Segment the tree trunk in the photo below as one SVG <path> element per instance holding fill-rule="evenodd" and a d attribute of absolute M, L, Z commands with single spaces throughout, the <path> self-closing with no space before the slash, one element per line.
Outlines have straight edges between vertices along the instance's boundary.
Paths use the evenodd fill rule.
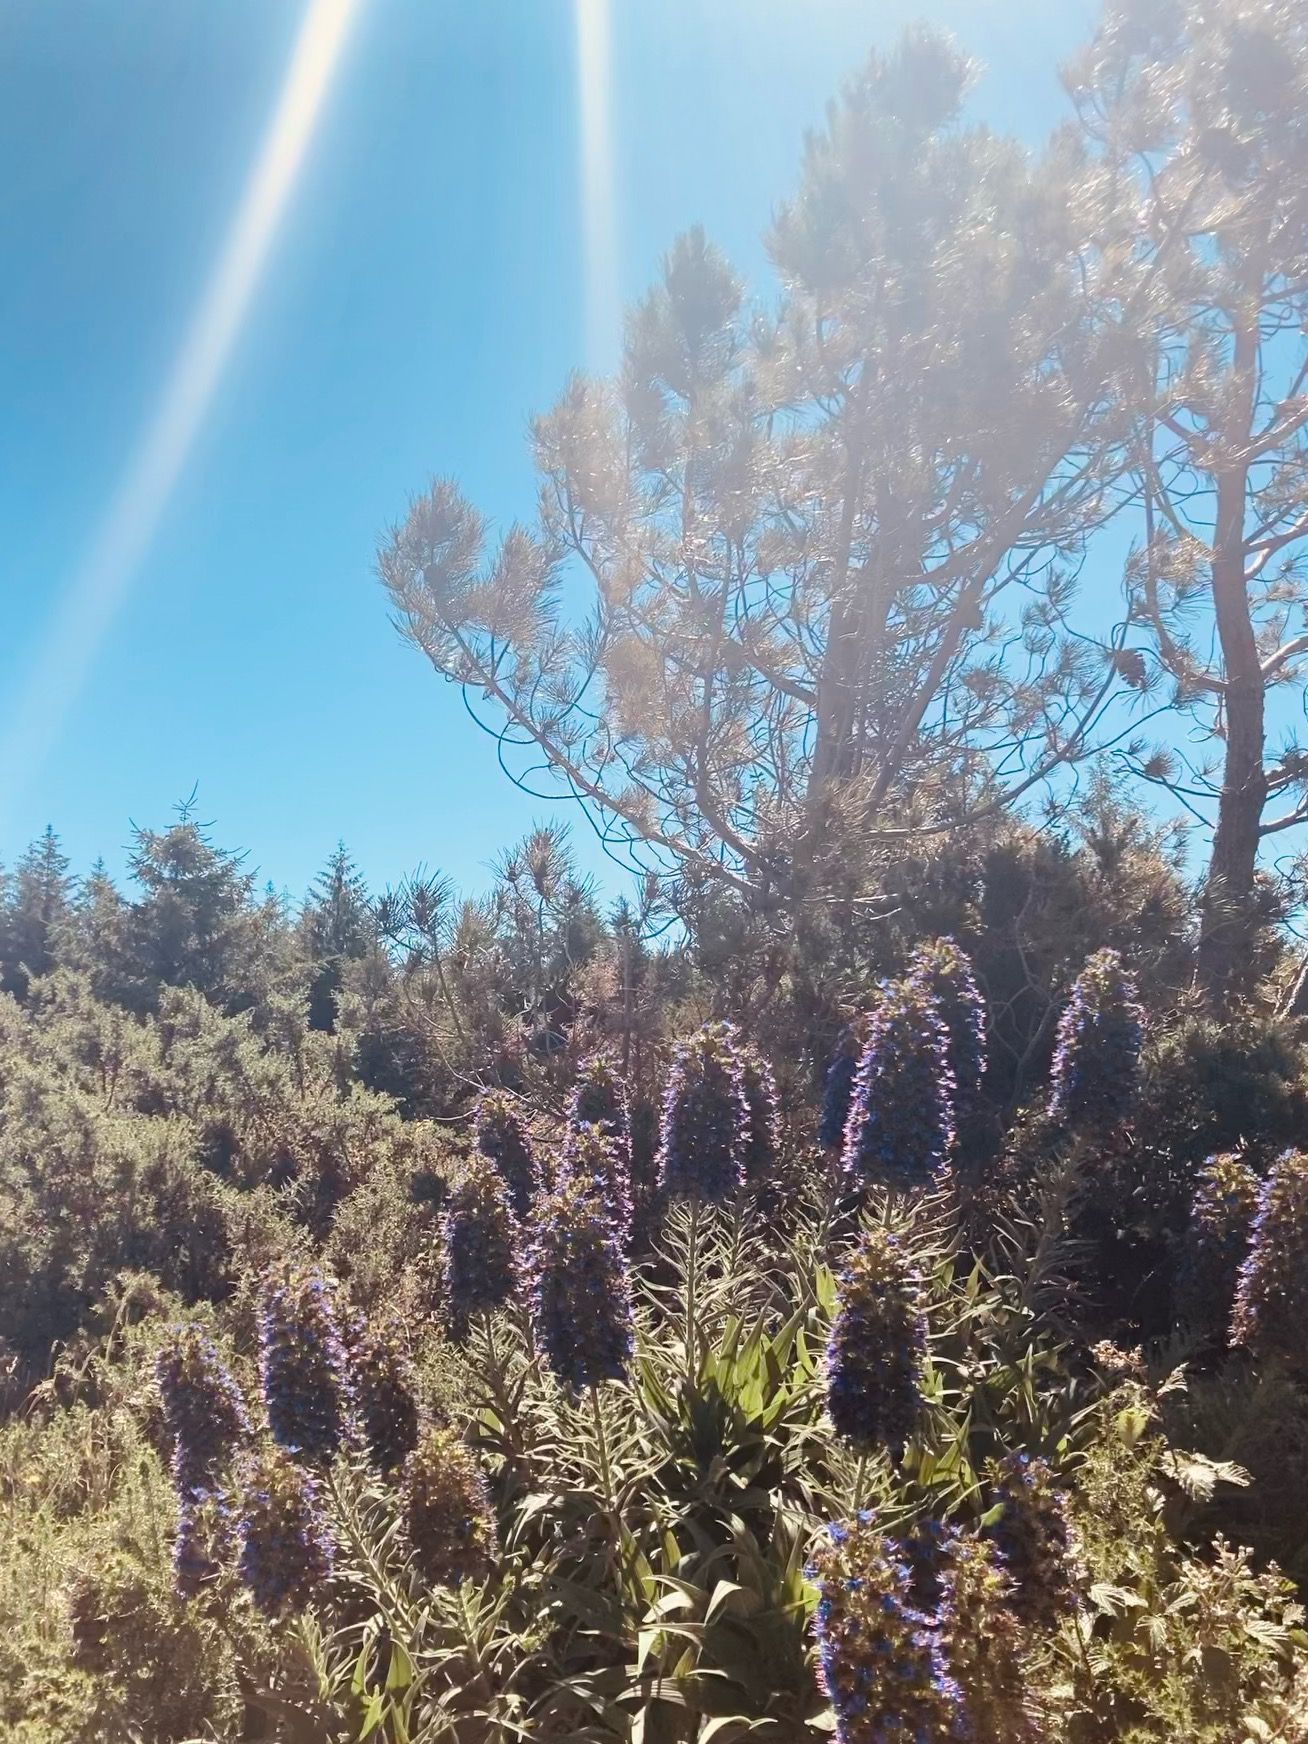
<path fill-rule="evenodd" d="M 1236 323 L 1231 414 L 1226 436 L 1224 461 L 1217 474 L 1217 506 L 1211 579 L 1217 631 L 1222 652 L 1226 751 L 1216 825 L 1203 892 L 1199 954 L 1199 979 L 1209 1003 L 1219 1009 L 1241 988 L 1251 972 L 1258 925 L 1255 881 L 1263 812 L 1267 797 L 1265 762 L 1265 684 L 1250 610 L 1246 564 L 1245 521 L 1248 463 L 1242 456 L 1253 423 L 1258 334 L 1256 320 Z"/>

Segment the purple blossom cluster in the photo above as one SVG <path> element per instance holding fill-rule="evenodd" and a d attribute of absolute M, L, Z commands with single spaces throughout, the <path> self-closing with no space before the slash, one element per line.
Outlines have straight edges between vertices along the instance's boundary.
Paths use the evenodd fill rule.
<path fill-rule="evenodd" d="M 960 1736 L 970 1744 L 1036 1744 L 1042 1734 L 1027 1704 L 1028 1677 L 1025 1661 L 1025 1631 L 1014 1603 L 1015 1587 L 994 1542 L 975 1532 L 949 1529 L 942 1548 L 934 1621 L 953 1683 L 961 1693 Z"/>
<path fill-rule="evenodd" d="M 672 1197 L 696 1197 L 713 1204 L 730 1201 L 741 1187 L 750 1120 L 738 1031 L 733 1024 L 718 1022 L 707 1024 L 677 1047 L 663 1100 L 658 1163 L 664 1188 Z"/>
<path fill-rule="evenodd" d="M 837 1149 L 843 1146 L 845 1129 L 859 1063 L 866 1041 L 866 1020 L 859 1020 L 842 1029 L 826 1073 L 819 1119 L 818 1142 L 825 1149 Z"/>
<path fill-rule="evenodd" d="M 866 1042 L 855 1078 L 845 1130 L 843 1168 L 853 1184 L 875 1181 L 902 1188 L 930 1185 L 943 1170 L 954 1137 L 953 1080 L 948 1061 L 949 1038 L 935 1001 L 920 983 L 909 979 L 883 985 L 879 1001 L 869 1018 Z"/>
<path fill-rule="evenodd" d="M 501 1092 L 488 1092 L 478 1103 L 474 1119 L 474 1133 L 479 1152 L 495 1165 L 507 1186 L 515 1214 L 521 1221 L 527 1217 L 540 1187 L 539 1171 L 530 1135 L 512 1099 Z"/>
<path fill-rule="evenodd" d="M 630 1099 L 626 1085 L 616 1061 L 608 1053 L 598 1053 L 585 1062 L 577 1076 L 569 1106 L 568 1124 L 571 1129 L 586 1126 L 596 1127 L 611 1143 L 626 1177 L 630 1178 L 632 1164 Z"/>
<path fill-rule="evenodd" d="M 1145 1024 L 1133 981 L 1116 950 L 1104 949 L 1090 956 L 1077 979 L 1058 1026 L 1050 1080 L 1049 1114 L 1054 1124 L 1073 1132 L 1108 1133 L 1129 1115 L 1137 1093 Z"/>
<path fill-rule="evenodd" d="M 831 1328 L 826 1361 L 827 1405 L 835 1430 L 861 1452 L 885 1448 L 896 1455 L 913 1433 L 923 1410 L 921 1381 L 928 1337 L 919 1276 L 898 1237 L 875 1225 L 860 1239 L 839 1279 L 837 1311 Z"/>
<path fill-rule="evenodd" d="M 333 1545 L 323 1506 L 319 1479 L 277 1447 L 265 1447 L 252 1459 L 244 1477 L 242 1515 L 239 1530 L 239 1575 L 261 1611 L 274 1617 L 289 1608 L 300 1608 L 312 1599 L 316 1588 L 332 1573 Z"/>
<path fill-rule="evenodd" d="M 560 1184 L 570 1180 L 582 1180 L 604 1205 L 619 1241 L 626 1244 L 631 1235 L 633 1215 L 630 1178 L 628 1165 L 629 1147 L 622 1147 L 597 1124 L 582 1122 L 569 1125 L 562 1148 L 558 1176 Z"/>
<path fill-rule="evenodd" d="M 1039 1629 L 1053 1628 L 1076 1607 L 1075 1571 L 1066 1501 L 1046 1460 L 1018 1451 L 990 1464 L 986 1471 L 997 1514 L 987 1528 L 1013 1584 L 1009 1603 L 1014 1614 L 1026 1625 Z"/>
<path fill-rule="evenodd" d="M 351 1364 L 358 1421 L 373 1465 L 384 1474 L 399 1466 L 418 1443 L 419 1411 L 411 1365 L 395 1326 L 360 1328 L 351 1342 Z"/>
<path fill-rule="evenodd" d="M 1258 1209 L 1260 1181 L 1246 1160 L 1236 1153 L 1225 1153 L 1208 1158 L 1198 1176 L 1178 1275 L 1178 1303 L 1183 1316 L 1197 1326 L 1228 1323 L 1241 1268 L 1248 1252 L 1252 1228 Z"/>
<path fill-rule="evenodd" d="M 570 1175 L 542 1202 L 531 1262 L 537 1340 L 560 1383 L 573 1391 L 625 1376 L 630 1361 L 633 1333 L 630 1287 L 614 1222 L 608 1204 L 585 1175 Z"/>
<path fill-rule="evenodd" d="M 316 1268 L 294 1269 L 266 1286 L 259 1323 L 261 1381 L 269 1425 L 275 1441 L 290 1453 L 311 1464 L 330 1463 L 345 1440 L 352 1401 L 347 1357 L 337 1320 L 333 1287 Z"/>
<path fill-rule="evenodd" d="M 864 1511 L 852 1522 L 835 1525 L 807 1571 L 820 1590 L 815 1622 L 821 1680 L 834 1709 L 838 1744 L 1034 1744 L 1039 1734 L 1025 1701 L 1024 1631 L 1011 1606 L 1013 1584 L 994 1545 L 979 1534 L 927 1520 L 899 1539 L 880 1530 L 873 1514 Z"/>
<path fill-rule="evenodd" d="M 405 1463 L 402 1487 L 403 1527 L 408 1552 L 423 1578 L 432 1585 L 456 1586 L 463 1581 L 482 1579 L 490 1570 L 497 1554 L 497 1536 L 485 1480 L 472 1452 L 452 1429 L 431 1426 Z"/>
<path fill-rule="evenodd" d="M 744 1089 L 748 1112 L 748 1123 L 743 1160 L 744 1179 L 749 1186 L 757 1188 L 769 1182 L 774 1175 L 779 1149 L 779 1114 L 775 1075 L 769 1063 L 752 1047 L 745 1047 L 741 1053 Z"/>
<path fill-rule="evenodd" d="M 1246 1256 L 1239 1269 L 1232 1317 L 1231 1344 L 1246 1347 L 1260 1362 L 1274 1357 L 1301 1374 L 1308 1366 L 1304 1330 L 1308 1323 L 1308 1154 L 1288 1149 L 1278 1157 L 1259 1193 Z"/>
<path fill-rule="evenodd" d="M 195 1325 L 179 1326 L 156 1359 L 156 1374 L 165 1424 L 172 1442 L 171 1474 L 181 1500 L 220 1488 L 235 1455 L 249 1439 L 251 1427 L 243 1395 L 207 1334 Z"/>
<path fill-rule="evenodd" d="M 231 1549 L 233 1511 L 225 1490 L 195 1491 L 180 1497 L 178 1524 L 172 1559 L 174 1587 L 179 1596 L 189 1599 L 198 1596 L 217 1576 Z"/>
<path fill-rule="evenodd" d="M 978 1107 L 986 1064 L 986 1008 L 969 958 L 952 938 L 942 937 L 917 948 L 910 965 L 909 977 L 934 1000 L 947 1034 L 947 1057 L 953 1080 L 955 1109 L 960 1118 L 968 1116 Z"/>
<path fill-rule="evenodd" d="M 960 1692 L 948 1669 L 942 1639 L 930 1616 L 914 1603 L 911 1570 L 898 1545 L 880 1530 L 873 1515 L 864 1511 L 853 1522 L 834 1524 L 807 1571 L 820 1593 L 814 1620 L 821 1683 L 835 1713 L 837 1744 L 936 1744 L 962 1737 Z"/>
<path fill-rule="evenodd" d="M 504 1183 L 497 1169 L 482 1157 L 472 1157 L 460 1185 L 452 1193 L 444 1219 L 446 1297 L 453 1329 L 461 1333 L 473 1316 L 499 1308 L 515 1294 L 517 1287 L 516 1253 L 519 1235 Z"/>
<path fill-rule="evenodd" d="M 165 1424 L 172 1443 L 170 1469 L 178 1501 L 178 1527 L 173 1556 L 174 1583 L 179 1596 L 194 1598 L 217 1573 L 230 1539 L 230 1508 L 225 1487 L 233 1461 L 250 1440 L 251 1426 L 243 1395 L 207 1334 L 194 1324 L 178 1327 L 156 1359 L 156 1373 Z"/>

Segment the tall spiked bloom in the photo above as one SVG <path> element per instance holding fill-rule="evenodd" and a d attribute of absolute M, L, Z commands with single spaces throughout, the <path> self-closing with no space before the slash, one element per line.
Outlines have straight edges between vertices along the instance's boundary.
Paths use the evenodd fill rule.
<path fill-rule="evenodd" d="M 1237 1154 L 1229 1153 L 1210 1157 L 1199 1174 L 1184 1243 L 1178 1279 L 1178 1301 L 1184 1317 L 1197 1325 L 1228 1324 L 1241 1266 L 1246 1258 L 1259 1201 L 1260 1181 L 1245 1159 Z"/>
<path fill-rule="evenodd" d="M 1026 1701 L 1029 1680 L 1024 1651 L 1024 1631 L 1014 1608 L 1015 1586 L 994 1543 L 976 1532 L 950 1531 L 943 1550 L 935 1622 L 944 1658 L 961 1698 L 964 1722 L 961 1735 L 971 1744 L 1035 1744 L 1041 1734 Z"/>
<path fill-rule="evenodd" d="M 472 1316 L 502 1306 L 517 1288 L 516 1254 L 518 1233 L 503 1180 L 494 1166 L 481 1157 L 470 1158 L 463 1181 L 452 1193 L 444 1220 L 446 1292 L 453 1327 L 463 1330 Z"/>
<path fill-rule="evenodd" d="M 589 1184 L 592 1191 L 606 1207 L 618 1239 L 625 1244 L 630 1237 L 632 1224 L 632 1200 L 628 1166 L 629 1148 L 624 1149 L 597 1124 L 579 1123 L 570 1125 L 564 1140 L 558 1173 L 559 1183 L 571 1179 L 578 1179 Z"/>
<path fill-rule="evenodd" d="M 662 1182 L 670 1194 L 717 1203 L 729 1201 L 740 1188 L 750 1120 L 738 1035 L 731 1023 L 709 1023 L 677 1047 L 663 1102 L 659 1154 Z"/>
<path fill-rule="evenodd" d="M 855 1183 L 873 1180 L 900 1187 L 930 1185 L 942 1169 L 953 1139 L 953 1081 L 948 1062 L 948 1036 L 934 999 L 917 981 L 905 980 L 885 985 L 869 1020 L 867 1040 L 856 1074 L 845 1131 L 843 1159 L 846 1172 Z"/>
<path fill-rule="evenodd" d="M 827 1403 L 834 1427 L 862 1453 L 884 1447 L 896 1454 L 914 1430 L 922 1410 L 921 1382 L 927 1335 L 919 1275 L 897 1237 L 879 1226 L 872 1226 L 853 1251 L 839 1280 L 837 1309 L 827 1351 Z"/>
<path fill-rule="evenodd" d="M 179 1326 L 156 1360 L 156 1374 L 166 1427 L 172 1441 L 171 1472 L 181 1500 L 220 1488 L 235 1455 L 250 1436 L 250 1423 L 243 1396 L 207 1334 L 195 1325 Z"/>
<path fill-rule="evenodd" d="M 239 1573 L 259 1608 L 270 1616 L 305 1605 L 332 1570 L 332 1545 L 317 1478 L 275 1447 L 266 1447 L 254 1456 L 245 1475 L 240 1526 Z"/>
<path fill-rule="evenodd" d="M 449 1427 L 430 1427 L 406 1461 L 402 1483 L 403 1529 L 410 1555 L 425 1579 L 433 1585 L 455 1586 L 465 1579 L 479 1579 L 488 1573 L 497 1553 L 496 1531 L 484 1477 L 470 1449 Z"/>
<path fill-rule="evenodd" d="M 564 1386 L 576 1390 L 621 1377 L 627 1372 L 632 1346 L 632 1312 L 629 1283 L 609 1206 L 584 1176 L 572 1175 L 565 1177 L 539 1207 L 538 1230 L 531 1261 L 537 1337 L 553 1371 Z"/>
<path fill-rule="evenodd" d="M 1246 1256 L 1239 1270 L 1232 1320 L 1232 1343 L 1244 1346 L 1262 1361 L 1276 1356 L 1300 1374 L 1308 1372 L 1308 1352 L 1305 1348 L 1305 1329 L 1308 1325 L 1308 1153 L 1287 1150 L 1277 1160 L 1261 1189 Z"/>
<path fill-rule="evenodd" d="M 866 1019 L 861 1019 L 842 1029 L 826 1072 L 819 1121 L 818 1142 L 825 1149 L 837 1149 L 843 1146 L 845 1129 L 859 1063 L 866 1041 Z"/>
<path fill-rule="evenodd" d="M 1076 1606 L 1074 1562 L 1066 1503 L 1046 1460 L 1019 1451 L 989 1464 L 986 1475 L 999 1513 L 987 1529 L 1013 1582 L 1009 1605 L 1022 1622 L 1034 1628 L 1052 1628 Z"/>
<path fill-rule="evenodd" d="M 539 1171 L 530 1136 L 513 1100 L 501 1092 L 491 1092 L 480 1098 L 474 1120 L 474 1132 L 479 1151 L 497 1167 L 508 1189 L 515 1214 L 520 1219 L 526 1219 L 539 1189 Z"/>
<path fill-rule="evenodd" d="M 1116 950 L 1104 949 L 1091 956 L 1078 977 L 1058 1026 L 1050 1083 L 1049 1114 L 1056 1124 L 1075 1132 L 1105 1133 L 1117 1126 L 1128 1115 L 1137 1092 L 1144 1031 L 1143 1013 L 1137 999 L 1135 985 Z"/>
<path fill-rule="evenodd" d="M 986 1009 L 970 960 L 953 939 L 944 936 L 917 948 L 910 965 L 910 978 L 934 998 L 947 1034 L 947 1053 L 954 1084 L 955 1105 L 959 1116 L 970 1114 L 978 1105 L 986 1063 Z"/>
<path fill-rule="evenodd" d="M 608 1053 L 598 1053 L 585 1062 L 579 1072 L 569 1105 L 568 1124 L 572 1129 L 585 1125 L 597 1127 L 610 1142 L 625 1174 L 629 1179 L 632 1165 L 630 1097 L 617 1062 Z"/>
<path fill-rule="evenodd" d="M 350 1341 L 350 1355 L 358 1417 L 372 1462 L 383 1474 L 396 1468 L 418 1443 L 419 1413 L 412 1368 L 395 1326 L 370 1327 L 360 1326 Z"/>
<path fill-rule="evenodd" d="M 821 1682 L 834 1711 L 837 1744 L 940 1744 L 961 1736 L 960 1691 L 948 1671 L 938 1632 L 913 1601 L 911 1573 L 897 1545 L 879 1530 L 872 1515 L 865 1513 L 849 1523 L 834 1525 L 806 1571 L 820 1593 L 814 1621 Z"/>
<path fill-rule="evenodd" d="M 743 1164 L 745 1180 L 751 1186 L 757 1187 L 769 1181 L 774 1171 L 779 1150 L 778 1105 L 775 1076 L 769 1063 L 752 1047 L 745 1047 L 741 1054 L 745 1095 L 748 1108 L 748 1125 Z"/>
<path fill-rule="evenodd" d="M 347 1358 L 336 1316 L 333 1286 L 314 1268 L 293 1269 L 266 1285 L 259 1324 L 261 1378 L 269 1425 L 276 1443 L 311 1464 L 330 1462 L 345 1440 L 351 1401 Z"/>

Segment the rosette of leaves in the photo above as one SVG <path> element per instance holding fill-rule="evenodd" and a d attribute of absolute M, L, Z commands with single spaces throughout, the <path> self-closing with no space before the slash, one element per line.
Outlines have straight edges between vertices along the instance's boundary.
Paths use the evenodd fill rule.
<path fill-rule="evenodd" d="M 532 1259 L 535 1324 L 539 1344 L 560 1383 L 573 1391 L 625 1376 L 632 1351 L 632 1307 L 629 1281 L 609 1205 L 584 1176 L 567 1175 L 541 1204 Z"/>
<path fill-rule="evenodd" d="M 238 1573 L 260 1610 L 273 1616 L 307 1605 L 332 1571 L 333 1547 L 318 1478 L 275 1446 L 264 1446 L 252 1457 L 244 1474 L 239 1531 Z"/>
<path fill-rule="evenodd" d="M 1210 1157 L 1199 1172 L 1188 1224 L 1184 1236 L 1177 1284 L 1178 1304 L 1182 1316 L 1198 1327 L 1228 1326 L 1240 1269 L 1246 1258 L 1259 1201 L 1260 1181 L 1245 1158 L 1235 1152 Z"/>
<path fill-rule="evenodd" d="M 979 1104 L 986 1063 L 986 1008 L 969 958 L 952 938 L 942 937 L 919 947 L 911 959 L 909 976 L 934 999 L 947 1036 L 947 1057 L 953 1081 L 956 1112 L 961 1117 L 971 1116 Z"/>
<path fill-rule="evenodd" d="M 502 1092 L 488 1092 L 478 1103 L 474 1119 L 474 1133 L 478 1150 L 496 1166 L 507 1187 L 515 1214 L 520 1220 L 527 1217 L 540 1187 L 539 1169 L 530 1135 L 514 1101 Z"/>
<path fill-rule="evenodd" d="M 1075 1134 L 1107 1134 L 1129 1117 L 1138 1091 L 1145 1022 L 1133 980 L 1116 950 L 1104 949 L 1091 956 L 1078 976 L 1058 1025 L 1050 1078 L 1049 1115 L 1055 1125 Z"/>
<path fill-rule="evenodd" d="M 871 1226 L 851 1253 L 838 1280 L 837 1306 L 829 1338 L 826 1361 L 827 1405 L 835 1430 L 862 1454 L 884 1448 L 896 1454 L 915 1431 L 923 1410 L 922 1377 L 927 1345 L 927 1329 L 919 1274 L 900 1238 L 879 1225 Z"/>
<path fill-rule="evenodd" d="M 738 1031 L 732 1024 L 717 1022 L 708 1024 L 678 1045 L 664 1096 L 660 1131 L 659 1164 L 663 1185 L 670 1195 L 721 1204 L 732 1200 L 741 1186 L 750 1120 Z"/>
<path fill-rule="evenodd" d="M 485 1480 L 473 1453 L 452 1429 L 439 1426 L 429 1427 L 405 1462 L 402 1484 L 402 1513 L 405 1541 L 412 1560 L 424 1579 L 432 1585 L 453 1587 L 465 1580 L 480 1580 L 490 1572 L 498 1552 L 497 1537 Z"/>
<path fill-rule="evenodd" d="M 814 1619 L 820 1681 L 833 1709 L 838 1744 L 879 1744 L 884 1741 L 946 1740 L 960 1736 L 960 1692 L 948 1669 L 940 1637 L 932 1619 L 913 1603 L 911 1571 L 898 1546 L 880 1530 L 872 1514 L 864 1512 L 851 1522 L 831 1525 L 807 1572 L 819 1593 Z"/>
<path fill-rule="evenodd" d="M 1261 1189 L 1250 1232 L 1247 1254 L 1239 1269 L 1232 1317 L 1231 1342 L 1250 1351 L 1259 1361 L 1279 1360 L 1296 1375 L 1308 1374 L 1308 1350 L 1305 1346 L 1305 1329 L 1308 1325 L 1308 1153 L 1287 1150 L 1278 1157 Z"/>
<path fill-rule="evenodd" d="M 904 980 L 884 985 L 879 1002 L 869 1017 L 867 1039 L 855 1078 L 846 1125 L 843 1156 L 845 1172 L 854 1183 L 878 1182 L 903 1189 L 931 1185 L 942 1171 L 954 1137 L 953 1083 L 948 1061 L 948 1035 L 933 997 L 918 982 Z"/>
<path fill-rule="evenodd" d="M 469 1159 L 463 1179 L 451 1193 L 443 1221 L 446 1301 L 454 1332 L 462 1334 L 473 1316 L 499 1308 L 513 1297 L 517 1288 L 517 1251 L 519 1236 L 502 1176 L 488 1160 L 477 1156 Z"/>
<path fill-rule="evenodd" d="M 269 1425 L 276 1443 L 302 1460 L 316 1464 L 330 1463 L 346 1439 L 351 1397 L 347 1358 L 337 1319 L 334 1288 L 316 1268 L 295 1268 L 266 1284 L 259 1321 L 261 1381 Z"/>

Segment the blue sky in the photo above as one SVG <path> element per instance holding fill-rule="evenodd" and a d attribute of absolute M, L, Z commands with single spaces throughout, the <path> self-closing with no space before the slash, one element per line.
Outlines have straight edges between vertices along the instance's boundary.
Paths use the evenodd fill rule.
<path fill-rule="evenodd" d="M 192 446 L 142 559 L 123 574 L 123 600 L 68 699 L 38 735 L 23 724 L 70 676 L 58 652 L 78 630 L 53 631 L 153 416 L 207 287 L 284 81 L 305 8 L 295 0 L 6 0 L 0 30 L 0 604 L 0 737 L 13 766 L 0 774 L 0 862 L 52 821 L 79 869 L 99 853 L 120 868 L 131 821 L 157 826 L 198 782 L 198 811 L 277 886 L 299 895 L 340 836 L 376 885 L 425 861 L 475 889 L 494 853 L 552 810 L 514 791 L 458 699 L 392 632 L 371 567 L 378 539 L 432 473 L 452 473 L 495 521 L 529 512 L 534 491 L 525 431 L 574 369 L 613 361 L 617 304 L 641 293 L 676 231 L 701 221 L 763 296 L 770 291 L 760 234 L 795 180 L 802 138 L 841 79 L 916 16 L 942 24 L 986 65 L 972 111 L 1036 143 L 1064 112 L 1056 70 L 1094 18 L 1089 0 L 611 0 L 609 85 L 615 296 L 588 303 L 573 0 L 360 0 L 300 168 Z M 606 864 L 579 819 L 575 836 L 582 863 L 603 875 Z"/>

